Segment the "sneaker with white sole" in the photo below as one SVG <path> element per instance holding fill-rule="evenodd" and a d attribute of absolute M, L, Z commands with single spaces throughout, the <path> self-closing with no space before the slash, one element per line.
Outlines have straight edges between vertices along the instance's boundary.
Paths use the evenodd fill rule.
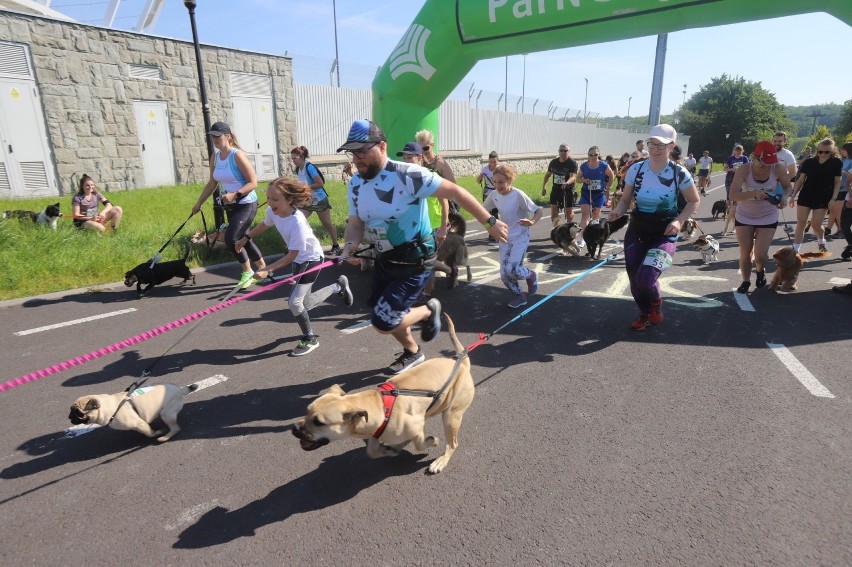
<path fill-rule="evenodd" d="M 411 352 L 405 349 L 403 351 L 400 355 L 388 368 L 389 372 L 393 374 L 399 374 L 405 370 L 423 362 L 425 357 L 418 346 L 417 352 Z"/>
<path fill-rule="evenodd" d="M 249 287 L 255 283 L 254 272 L 252 271 L 246 271 L 241 273 L 241 277 L 237 285 L 241 289 L 245 289 Z"/>
<path fill-rule="evenodd" d="M 522 293 L 521 294 L 515 295 L 509 303 L 507 303 L 507 306 L 513 309 L 516 309 L 527 304 L 526 295 Z"/>
<path fill-rule="evenodd" d="M 442 310 L 440 302 L 436 298 L 431 298 L 426 302 L 426 306 L 431 312 L 428 318 L 422 323 L 421 332 L 421 337 L 424 342 L 429 342 L 435 339 L 441 329 L 441 314 Z"/>
<path fill-rule="evenodd" d="M 296 357 L 305 355 L 317 348 L 319 344 L 316 336 L 304 336 L 300 341 L 291 351 L 290 356 Z"/>
<path fill-rule="evenodd" d="M 354 300 L 353 295 L 349 286 L 348 282 L 348 278 L 342 275 L 338 278 L 337 282 L 341 289 L 338 293 L 343 299 L 344 305 L 348 307 L 352 305 Z"/>

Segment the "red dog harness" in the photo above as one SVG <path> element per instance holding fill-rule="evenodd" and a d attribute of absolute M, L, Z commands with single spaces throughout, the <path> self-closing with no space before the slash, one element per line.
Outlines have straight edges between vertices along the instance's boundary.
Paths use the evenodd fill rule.
<path fill-rule="evenodd" d="M 393 410 L 394 405 L 399 392 L 395 385 L 390 382 L 386 382 L 378 386 L 378 389 L 381 395 L 384 409 L 384 420 L 374 434 L 373 437 L 377 439 L 382 435 L 388 423 Z"/>

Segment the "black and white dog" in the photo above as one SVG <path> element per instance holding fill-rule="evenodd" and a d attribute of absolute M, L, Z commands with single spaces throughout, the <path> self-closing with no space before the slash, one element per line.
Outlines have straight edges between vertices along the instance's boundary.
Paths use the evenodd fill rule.
<path fill-rule="evenodd" d="M 52 205 L 48 205 L 45 209 L 38 213 L 26 210 L 14 210 L 6 211 L 2 214 L 2 218 L 16 218 L 20 220 L 30 220 L 35 223 L 41 225 L 47 225 L 53 230 L 57 230 L 57 221 L 62 215 L 60 209 L 60 202 Z"/>
<path fill-rule="evenodd" d="M 575 238 L 582 232 L 577 222 L 569 222 L 558 226 L 552 229 L 551 234 L 551 239 L 555 245 L 562 249 L 563 253 L 577 256 L 581 253 Z"/>
<path fill-rule="evenodd" d="M 127 287 L 131 287 L 136 284 L 139 298 L 144 297 L 150 289 L 173 278 L 182 277 L 184 285 L 190 278 L 195 285 L 195 277 L 186 265 L 186 261 L 192 248 L 188 247 L 184 259 L 155 263 L 152 267 L 153 259 L 139 265 L 126 273 L 124 282 Z M 147 287 L 142 289 L 143 284 Z"/>

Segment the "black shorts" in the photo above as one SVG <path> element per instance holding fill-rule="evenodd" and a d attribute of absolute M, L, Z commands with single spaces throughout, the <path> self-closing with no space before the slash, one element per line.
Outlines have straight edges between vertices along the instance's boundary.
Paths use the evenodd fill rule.
<path fill-rule="evenodd" d="M 746 226 L 761 229 L 759 228 L 777 229 L 777 222 L 765 225 L 751 225 L 743 223 L 735 219 L 735 227 L 740 226 Z"/>
<path fill-rule="evenodd" d="M 709 170 L 707 169 L 700 169 L 699 172 L 699 177 L 707 177 L 709 174 Z"/>
<path fill-rule="evenodd" d="M 806 207 L 812 209 L 827 209 L 833 193 L 833 188 L 829 188 L 826 190 L 811 190 L 805 191 L 803 190 L 798 194 L 797 205 Z"/>
<path fill-rule="evenodd" d="M 559 207 L 559 209 L 568 208 L 573 208 L 575 205 L 576 196 L 574 192 L 574 185 L 569 186 L 567 191 L 564 190 L 565 185 L 553 185 L 551 190 L 550 199 L 550 204 Z"/>

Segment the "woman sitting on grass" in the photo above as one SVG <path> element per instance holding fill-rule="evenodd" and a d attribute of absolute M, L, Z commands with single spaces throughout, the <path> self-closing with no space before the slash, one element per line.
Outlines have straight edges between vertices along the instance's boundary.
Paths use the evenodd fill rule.
<path fill-rule="evenodd" d="M 108 199 L 97 191 L 93 178 L 85 174 L 80 178 L 79 190 L 72 199 L 72 215 L 74 226 L 81 229 L 93 230 L 103 234 L 108 224 L 115 230 L 118 229 L 123 213 L 121 206 L 113 206 Z M 99 204 L 105 204 L 103 211 L 99 213 Z"/>

